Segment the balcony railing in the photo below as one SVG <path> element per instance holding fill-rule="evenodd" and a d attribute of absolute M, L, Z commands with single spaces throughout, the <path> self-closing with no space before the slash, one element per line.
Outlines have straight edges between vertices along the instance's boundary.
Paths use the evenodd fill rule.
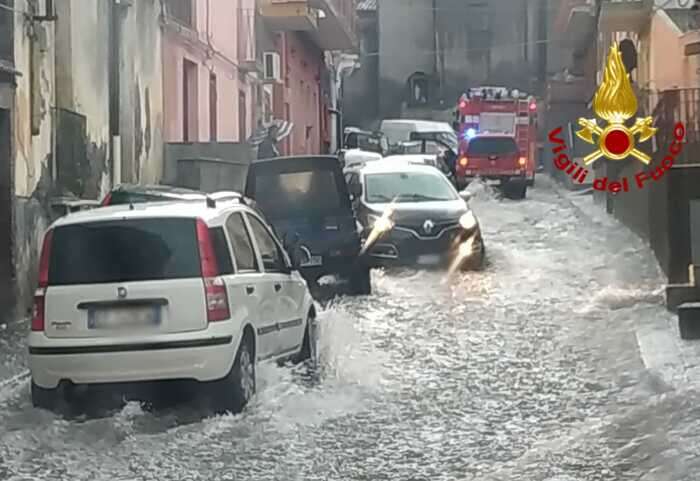
<path fill-rule="evenodd" d="M 658 131 L 656 135 L 658 150 L 667 151 L 670 144 L 674 138 L 673 132 L 677 122 L 682 122 L 685 127 L 685 140 L 684 147 L 680 155 L 676 157 L 675 162 L 679 164 L 700 163 L 700 88 L 692 88 L 688 89 L 674 89 L 650 94 L 650 105 L 655 105 L 652 111 Z"/>

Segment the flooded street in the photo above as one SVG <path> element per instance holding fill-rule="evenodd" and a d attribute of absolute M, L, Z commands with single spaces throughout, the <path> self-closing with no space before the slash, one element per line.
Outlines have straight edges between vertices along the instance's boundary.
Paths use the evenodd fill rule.
<path fill-rule="evenodd" d="M 0 480 L 277 480 L 522 480 L 579 481 L 618 480 L 700 480 L 700 398 L 684 372 L 653 367 L 654 332 L 673 321 L 663 307 L 662 280 L 648 247 L 602 212 L 592 217 L 557 192 L 545 178 L 523 202 L 498 200 L 486 192 L 471 202 L 483 228 L 489 264 L 484 272 L 461 274 L 449 280 L 437 272 L 374 272 L 375 293 L 370 297 L 346 298 L 331 303 L 320 316 L 323 371 L 320 383 L 306 383 L 294 369 L 260 366 L 261 384 L 257 398 L 244 414 L 187 422 L 185 413 L 147 413 L 134 403 L 106 419 L 67 421 L 31 407 L 24 341 L 25 323 L 4 326 L 0 336 Z"/>

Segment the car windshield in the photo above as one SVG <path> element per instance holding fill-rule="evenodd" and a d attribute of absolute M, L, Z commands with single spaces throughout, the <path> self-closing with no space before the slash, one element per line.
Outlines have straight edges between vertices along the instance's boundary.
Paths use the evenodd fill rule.
<path fill-rule="evenodd" d="M 481 137 L 470 140 L 467 151 L 467 155 L 505 155 L 516 154 L 518 150 L 514 139 L 510 137 Z"/>
<path fill-rule="evenodd" d="M 256 201 L 268 218 L 279 218 L 293 215 L 323 212 L 331 210 L 336 210 L 344 207 L 338 187 L 338 179 L 335 171 L 328 169 L 313 170 L 284 173 L 265 172 L 255 176 L 255 195 Z"/>
<path fill-rule="evenodd" d="M 424 172 L 396 172 L 394 173 L 385 173 L 369 174 L 365 176 L 366 201 L 370 203 L 413 202 L 444 201 L 456 200 L 458 197 L 454 190 L 445 178 L 440 174 L 435 174 Z"/>
<path fill-rule="evenodd" d="M 199 277 L 201 272 L 194 219 L 180 218 L 162 218 L 95 222 L 57 227 L 53 235 L 52 251 L 61 254 L 51 256 L 49 271 L 49 285 L 72 285 L 186 278 Z"/>

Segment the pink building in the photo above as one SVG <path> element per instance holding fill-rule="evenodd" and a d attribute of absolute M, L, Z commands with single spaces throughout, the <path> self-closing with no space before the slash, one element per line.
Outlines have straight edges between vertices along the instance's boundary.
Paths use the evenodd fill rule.
<path fill-rule="evenodd" d="M 165 142 L 198 141 L 244 141 L 251 133 L 256 121 L 256 99 L 255 0 L 167 0 L 163 43 L 164 111 L 164 138 Z"/>
<path fill-rule="evenodd" d="M 332 125 L 331 104 L 332 75 L 329 71 L 325 55 L 327 51 L 353 51 L 357 49 L 355 0 L 258 0 L 262 21 L 259 48 L 268 54 L 273 53 L 278 56 L 280 67 L 279 78 L 266 81 L 265 95 L 271 97 L 274 117 L 290 121 L 293 125 L 292 133 L 280 147 L 283 153 L 293 155 L 326 153 L 330 147 Z"/>

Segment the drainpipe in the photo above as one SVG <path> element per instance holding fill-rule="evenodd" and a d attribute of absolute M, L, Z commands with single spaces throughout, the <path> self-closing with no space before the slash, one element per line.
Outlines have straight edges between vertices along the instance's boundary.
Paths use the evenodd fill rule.
<path fill-rule="evenodd" d="M 352 55 L 342 54 L 333 58 L 334 72 L 333 85 L 331 91 L 332 108 L 330 112 L 336 116 L 335 127 L 331 133 L 331 143 L 335 148 L 337 153 L 342 147 L 343 130 L 342 115 L 342 91 L 343 79 L 351 74 L 360 67 L 358 55 Z"/>
<path fill-rule="evenodd" d="M 116 185 L 122 182 L 122 163 L 120 129 L 120 70 L 119 66 L 120 60 L 120 30 L 119 17 L 120 9 L 114 0 L 110 2 L 109 15 L 109 35 L 108 64 L 109 74 L 108 78 L 109 108 L 110 151 L 112 163 L 112 184 Z"/>

